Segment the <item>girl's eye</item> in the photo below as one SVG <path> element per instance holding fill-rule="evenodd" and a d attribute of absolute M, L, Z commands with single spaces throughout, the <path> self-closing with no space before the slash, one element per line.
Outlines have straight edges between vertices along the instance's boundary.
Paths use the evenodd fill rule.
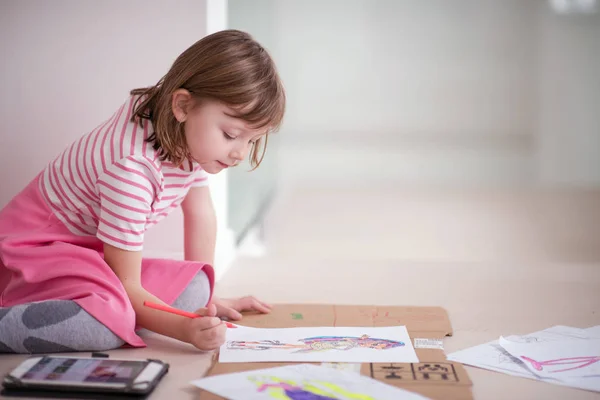
<path fill-rule="evenodd" d="M 226 132 L 223 131 L 223 133 L 224 137 L 228 140 L 233 140 L 236 138 L 230 135 Z"/>

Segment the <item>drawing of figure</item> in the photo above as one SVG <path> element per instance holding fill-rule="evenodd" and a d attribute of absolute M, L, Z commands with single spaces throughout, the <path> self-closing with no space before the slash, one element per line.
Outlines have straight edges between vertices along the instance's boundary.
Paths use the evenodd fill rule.
<path fill-rule="evenodd" d="M 258 392 L 266 392 L 273 398 L 279 400 L 375 400 L 373 397 L 363 394 L 348 391 L 338 385 L 329 382 L 311 381 L 304 381 L 300 383 L 272 376 L 251 376 L 248 379 L 256 384 Z"/>
<path fill-rule="evenodd" d="M 551 373 L 561 372 L 583 368 L 596 363 L 600 361 L 600 356 L 587 356 L 566 358 L 551 360 L 541 361 L 537 361 L 525 356 L 521 356 L 522 359 L 530 363 L 535 370 L 540 371 L 544 370 L 544 367 L 564 365 L 575 365 L 571 367 L 558 370 L 547 371 Z"/>
<path fill-rule="evenodd" d="M 277 340 L 262 340 L 258 341 L 231 341 L 227 342 L 227 349 L 246 350 L 257 350 L 280 349 L 287 349 L 302 348 L 306 347 L 302 344 L 293 344 L 283 343 Z"/>
<path fill-rule="evenodd" d="M 227 348 L 243 350 L 247 349 L 252 350 L 285 349 L 298 349 L 293 353 L 303 353 L 332 350 L 340 350 L 344 351 L 356 348 L 369 348 L 379 350 L 384 350 L 404 346 L 404 342 L 386 339 L 372 338 L 367 335 L 363 335 L 359 337 L 343 336 L 321 336 L 299 339 L 299 343 L 294 344 L 290 343 L 285 343 L 275 340 L 247 341 L 233 341 L 227 342 Z"/>

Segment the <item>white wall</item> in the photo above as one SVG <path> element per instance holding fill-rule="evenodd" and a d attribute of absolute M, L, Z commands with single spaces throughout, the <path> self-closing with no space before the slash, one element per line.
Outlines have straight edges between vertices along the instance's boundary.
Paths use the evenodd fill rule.
<path fill-rule="evenodd" d="M 540 9 L 539 63 L 540 67 L 539 84 L 539 123 L 537 133 L 538 148 L 537 159 L 541 181 L 545 184 L 552 185 L 600 186 L 600 13 L 589 15 L 555 15 L 548 6 Z"/>
<path fill-rule="evenodd" d="M 0 56 L 2 60 L 0 78 L 0 180 L 2 187 L 0 194 L 0 207 L 4 206 L 31 179 L 68 144 L 94 127 L 113 113 L 127 97 L 131 88 L 155 84 L 166 72 L 177 56 L 184 50 L 207 33 L 207 0 L 178 0 L 176 4 L 161 0 L 105 0 L 97 2 L 88 0 L 14 0 L 0 2 Z M 163 256 L 182 256 L 182 219 L 179 211 L 148 232 L 145 245 L 147 254 Z M 219 214 L 226 214 L 223 208 L 227 204 L 226 193 L 217 192 L 215 201 Z M 226 180 L 224 176 L 215 180 L 217 187 Z M 212 19 L 211 29 L 216 29 Z"/>

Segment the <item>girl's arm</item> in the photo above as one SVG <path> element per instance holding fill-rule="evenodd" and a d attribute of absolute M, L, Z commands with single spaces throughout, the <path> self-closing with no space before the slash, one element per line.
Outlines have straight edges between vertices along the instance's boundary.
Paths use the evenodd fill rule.
<path fill-rule="evenodd" d="M 135 251 L 127 251 L 104 243 L 104 259 L 121 281 L 135 311 L 137 324 L 151 331 L 190 343 L 203 350 L 209 350 L 219 347 L 224 340 L 225 327 L 218 318 L 200 318 L 192 319 L 153 309 L 143 305 L 144 301 L 149 301 L 160 304 L 166 305 L 165 303 L 143 288 L 141 282 L 141 271 L 142 253 Z M 214 317 L 216 313 L 216 309 L 204 314 Z"/>
<path fill-rule="evenodd" d="M 186 260 L 203 262 L 212 265 L 214 261 L 217 228 L 215 211 L 210 194 L 209 187 L 192 187 L 182 203 L 182 208 L 184 215 L 185 256 Z M 248 310 L 254 310 L 264 313 L 270 312 L 271 306 L 251 296 L 234 299 L 222 299 L 213 295 L 211 303 L 216 306 L 218 316 L 228 318 L 232 320 L 240 320 L 242 316 L 241 311 Z"/>
<path fill-rule="evenodd" d="M 182 209 L 184 216 L 184 245 L 185 259 L 189 261 L 196 261 L 214 265 L 214 260 L 217 228 L 216 215 L 208 186 L 191 188 L 182 203 Z"/>

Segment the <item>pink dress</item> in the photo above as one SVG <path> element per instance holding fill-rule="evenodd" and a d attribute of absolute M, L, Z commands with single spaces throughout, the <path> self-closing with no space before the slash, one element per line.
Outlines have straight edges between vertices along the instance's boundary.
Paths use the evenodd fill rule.
<path fill-rule="evenodd" d="M 77 140 L 52 162 L 0 212 L 0 307 L 53 299 L 72 299 L 131 346 L 144 347 L 144 342 L 136 333 L 135 314 L 122 284 L 102 257 L 103 242 L 125 250 L 142 251 L 144 232 L 180 205 L 190 188 L 207 185 L 207 175 L 196 162 L 187 162 L 180 168 L 160 160 L 157 153 L 146 140 L 152 131 L 151 123 L 145 119 L 142 126 L 130 120 L 135 97 L 130 97 L 112 117 L 91 132 Z M 214 286 L 214 271 L 210 265 L 179 260 L 143 259 L 141 280 L 144 288 L 168 304 L 172 304 L 199 271 L 204 270 L 210 280 L 211 292 Z"/>

